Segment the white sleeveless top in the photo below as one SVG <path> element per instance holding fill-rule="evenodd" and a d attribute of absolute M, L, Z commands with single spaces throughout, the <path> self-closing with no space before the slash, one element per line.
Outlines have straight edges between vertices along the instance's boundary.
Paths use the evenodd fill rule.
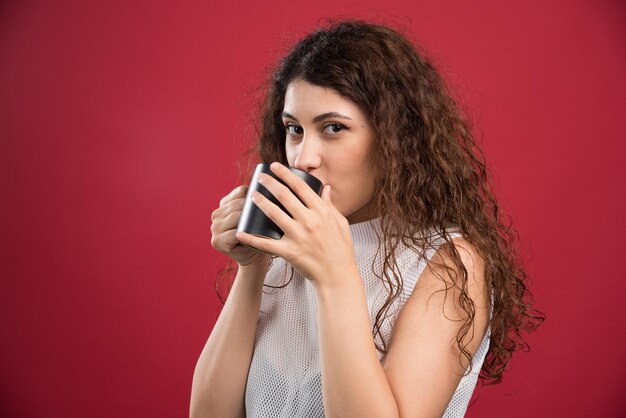
<path fill-rule="evenodd" d="M 253 356 L 248 375 L 245 397 L 246 417 L 261 418 L 313 418 L 324 417 L 317 317 L 316 291 L 312 284 L 293 268 L 293 278 L 288 285 L 278 290 L 264 286 L 257 326 Z M 379 245 L 375 230 L 381 233 L 380 218 L 350 225 L 357 264 L 364 283 L 372 327 L 375 322 L 377 313 L 384 303 L 388 293 L 381 280 L 373 274 L 372 265 Z M 425 251 L 425 258 L 401 244 L 397 247 L 396 258 L 403 280 L 403 290 L 389 311 L 396 313 L 383 322 L 380 330 L 388 346 L 393 325 L 399 311 L 413 291 L 416 281 L 443 240 L 442 236 L 437 236 L 431 247 Z M 489 347 L 490 330 L 489 328 L 472 360 L 471 372 L 462 378 L 442 417 L 463 417 L 476 384 L 480 370 Z M 265 284 L 281 286 L 288 282 L 292 271 L 289 264 L 283 258 L 274 258 L 265 279 Z M 376 259 L 376 271 L 382 276 L 382 250 Z M 452 238 L 461 237 L 460 233 L 448 229 Z M 377 355 L 382 363 L 383 356 L 377 350 Z M 376 335 L 377 344 L 381 347 L 380 337 Z"/>

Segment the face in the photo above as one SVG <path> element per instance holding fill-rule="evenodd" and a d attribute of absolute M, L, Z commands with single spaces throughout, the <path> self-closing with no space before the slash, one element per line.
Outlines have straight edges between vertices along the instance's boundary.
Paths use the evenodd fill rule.
<path fill-rule="evenodd" d="M 286 92 L 282 120 L 286 130 L 285 149 L 289 165 L 311 174 L 332 187 L 331 200 L 340 213 L 346 217 L 351 224 L 368 220 L 379 215 L 372 212 L 371 200 L 373 195 L 375 177 L 370 162 L 370 154 L 374 145 L 375 134 L 365 115 L 356 104 L 342 97 L 333 90 L 317 86 L 297 78 L 289 84 Z"/>

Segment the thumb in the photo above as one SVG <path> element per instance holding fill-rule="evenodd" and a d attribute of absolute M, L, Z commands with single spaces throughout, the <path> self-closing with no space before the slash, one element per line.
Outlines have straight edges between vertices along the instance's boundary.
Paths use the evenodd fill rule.
<path fill-rule="evenodd" d="M 326 202 L 331 203 L 332 203 L 331 196 L 331 187 L 330 185 L 326 185 L 324 188 L 323 193 L 323 198 Z"/>

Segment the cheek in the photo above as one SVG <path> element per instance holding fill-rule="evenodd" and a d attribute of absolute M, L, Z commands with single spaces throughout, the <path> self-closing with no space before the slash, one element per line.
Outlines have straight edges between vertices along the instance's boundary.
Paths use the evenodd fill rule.
<path fill-rule="evenodd" d="M 285 152 L 287 159 L 289 165 L 292 166 L 297 156 L 297 151 L 293 147 L 285 146 Z"/>
<path fill-rule="evenodd" d="M 368 167 L 358 166 L 360 167 L 345 167 L 345 171 L 337 171 L 334 173 L 337 177 L 337 187 L 341 186 L 339 191 L 342 195 L 341 198 L 350 201 L 355 201 L 369 200 L 369 199 L 374 188 L 374 179 L 370 168 Z"/>

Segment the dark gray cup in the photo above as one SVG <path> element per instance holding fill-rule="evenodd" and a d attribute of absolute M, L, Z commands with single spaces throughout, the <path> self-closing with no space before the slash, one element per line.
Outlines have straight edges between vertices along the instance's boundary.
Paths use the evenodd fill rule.
<path fill-rule="evenodd" d="M 263 195 L 275 204 L 291 217 L 294 218 L 275 197 L 263 186 L 257 180 L 258 173 L 264 173 L 270 175 L 284 185 L 289 187 L 271 171 L 269 163 L 261 163 L 256 166 L 251 179 L 249 188 L 246 195 L 242 212 L 238 225 L 237 232 L 242 231 L 254 235 L 266 238 L 279 239 L 284 235 L 283 231 L 270 219 L 263 212 L 251 199 L 251 193 L 255 190 Z M 297 175 L 307 183 L 320 197 L 323 189 L 323 183 L 315 177 L 299 169 L 292 167 L 288 167 L 290 171 Z"/>

